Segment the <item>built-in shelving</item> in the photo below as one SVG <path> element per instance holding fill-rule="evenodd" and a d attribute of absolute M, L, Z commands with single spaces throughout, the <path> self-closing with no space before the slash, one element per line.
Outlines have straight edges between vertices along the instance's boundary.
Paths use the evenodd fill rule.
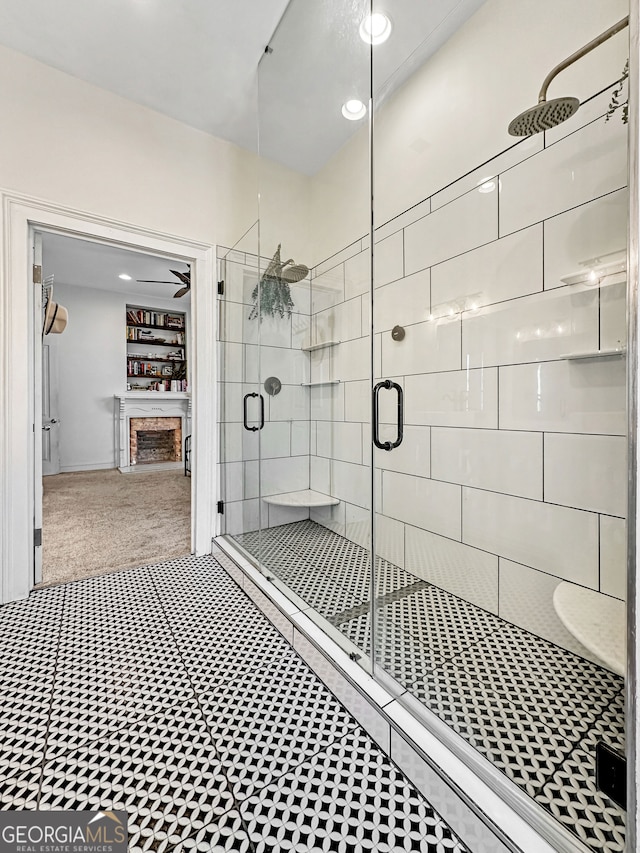
<path fill-rule="evenodd" d="M 166 311 L 140 306 L 126 305 L 127 380 L 127 390 L 157 392 L 162 391 L 175 392 L 184 392 L 188 390 L 187 377 L 186 316 L 183 312 Z M 180 358 L 167 358 L 167 348 L 172 348 Z"/>
<path fill-rule="evenodd" d="M 329 341 L 302 347 L 300 348 L 304 352 L 311 352 L 327 348 L 336 346 L 342 342 L 339 341 Z"/>
<path fill-rule="evenodd" d="M 265 497 L 263 499 L 265 503 L 278 506 L 293 507 L 315 507 L 334 506 L 339 504 L 340 500 L 334 497 L 312 490 L 302 490 L 294 492 Z"/>
<path fill-rule="evenodd" d="M 561 358 L 568 360 L 578 360 L 599 358 L 608 357 L 622 357 L 626 355 L 626 347 L 623 348 L 585 351 L 562 354 Z"/>
<path fill-rule="evenodd" d="M 155 348 L 158 347 L 171 347 L 177 349 L 184 349 L 184 343 L 178 343 L 170 341 L 163 341 L 155 339 L 150 340 L 142 339 L 133 340 L 129 339 L 128 343 L 142 346 L 151 345 Z"/>
<path fill-rule="evenodd" d="M 578 641 L 620 675 L 626 675 L 626 606 L 624 601 L 564 580 L 556 587 L 553 597 L 554 608 L 565 627 Z"/>
<path fill-rule="evenodd" d="M 184 363 L 184 359 L 171 359 L 160 357 L 154 357 L 145 355 L 137 356 L 129 354 L 128 359 L 130 361 L 138 361 L 142 362 L 144 361 L 156 363 L 157 362 L 180 364 Z"/>

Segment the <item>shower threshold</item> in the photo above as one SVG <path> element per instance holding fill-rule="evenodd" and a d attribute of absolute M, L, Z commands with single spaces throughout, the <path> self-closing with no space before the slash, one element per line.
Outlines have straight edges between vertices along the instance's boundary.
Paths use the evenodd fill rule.
<path fill-rule="evenodd" d="M 565 828 L 557 838 L 540 829 L 557 850 L 581 849 L 617 853 L 624 851 L 625 812 L 595 788 L 595 748 L 599 740 L 624 750 L 624 680 L 606 669 L 510 623 L 384 560 L 377 560 L 374 652 L 377 664 L 391 676 L 390 684 L 399 686 L 388 695 L 390 706 L 406 707 L 418 718 L 424 708 L 441 735 L 446 728 L 460 736 L 453 741 L 471 746 L 456 751 L 482 770 L 487 761 L 514 783 L 514 802 L 525 809 L 533 799 Z M 278 588 L 289 594 L 302 618 L 326 625 L 328 636 L 340 635 L 342 648 L 353 649 L 352 658 L 371 655 L 371 582 L 368 550 L 313 521 L 301 521 L 231 538 L 278 580 Z M 539 822 L 532 813 L 526 818 L 538 827 Z M 327 638 L 317 643 L 325 649 Z M 401 692 L 400 703 L 392 697 Z"/>

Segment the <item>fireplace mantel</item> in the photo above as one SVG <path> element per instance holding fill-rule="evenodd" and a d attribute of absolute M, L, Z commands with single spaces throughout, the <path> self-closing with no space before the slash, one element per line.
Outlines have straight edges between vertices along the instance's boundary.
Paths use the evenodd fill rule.
<path fill-rule="evenodd" d="M 191 397 L 189 392 L 129 392 L 114 396 L 115 410 L 115 432 L 118 468 L 123 473 L 129 473 L 140 470 L 139 466 L 131 465 L 130 454 L 130 419 L 149 417 L 180 417 L 182 421 L 182 432 L 183 438 L 191 434 Z M 144 470 L 151 470 L 157 468 L 181 467 L 182 463 L 162 463 L 158 466 L 150 465 L 143 466 Z"/>

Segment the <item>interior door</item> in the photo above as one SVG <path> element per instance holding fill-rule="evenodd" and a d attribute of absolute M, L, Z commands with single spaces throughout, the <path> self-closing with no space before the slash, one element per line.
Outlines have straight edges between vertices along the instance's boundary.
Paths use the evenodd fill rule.
<path fill-rule="evenodd" d="M 43 516 L 43 435 L 43 355 L 42 336 L 43 318 L 42 271 L 42 242 L 40 233 L 32 232 L 32 276 L 34 319 L 33 331 L 34 349 L 34 505 L 34 534 L 33 538 L 34 554 L 34 584 L 42 582 L 42 561 L 43 555 L 42 538 Z"/>
<path fill-rule="evenodd" d="M 53 475 L 60 472 L 59 437 L 60 421 L 58 414 L 57 385 L 57 340 L 49 341 L 44 337 L 42 347 L 42 375 L 41 379 L 42 391 L 42 472 L 43 476 Z"/>

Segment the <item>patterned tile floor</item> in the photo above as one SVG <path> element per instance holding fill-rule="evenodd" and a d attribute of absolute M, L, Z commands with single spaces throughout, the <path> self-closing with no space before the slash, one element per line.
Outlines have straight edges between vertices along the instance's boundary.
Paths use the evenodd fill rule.
<path fill-rule="evenodd" d="M 624 681 L 609 671 L 501 619 L 386 562 L 378 560 L 375 658 L 406 688 L 590 847 L 603 853 L 624 853 L 625 812 L 595 788 L 595 744 L 602 739 L 619 749 L 624 749 Z M 365 549 L 314 522 L 305 521 L 235 537 L 242 546 L 261 559 L 268 569 L 368 655 L 371 651 L 369 554 Z"/>
<path fill-rule="evenodd" d="M 124 809 L 129 813 L 130 851 L 243 851 L 265 853 L 296 851 L 467 853 L 467 848 L 366 734 L 252 602 L 212 558 L 186 558 L 38 590 L 26 600 L 0 607 L 0 808 L 5 809 Z"/>

